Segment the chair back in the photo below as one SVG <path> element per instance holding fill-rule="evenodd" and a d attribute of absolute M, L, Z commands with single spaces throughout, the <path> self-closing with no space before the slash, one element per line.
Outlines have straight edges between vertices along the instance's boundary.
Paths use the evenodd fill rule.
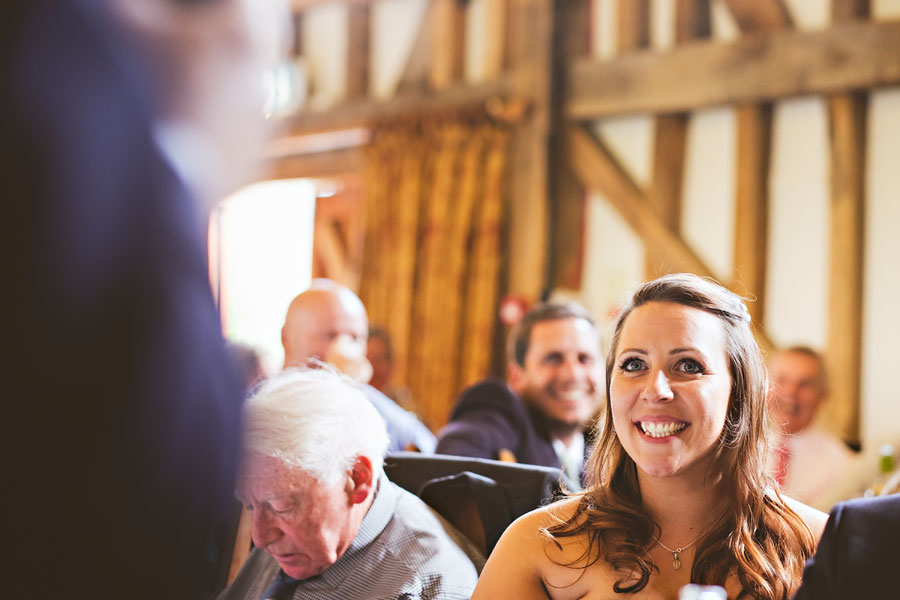
<path fill-rule="evenodd" d="M 555 499 L 559 492 L 562 472 L 556 468 L 445 455 L 427 455 L 405 452 L 397 452 L 386 456 L 384 470 L 390 480 L 419 497 L 469 538 L 487 557 L 509 524 L 518 517 Z"/>

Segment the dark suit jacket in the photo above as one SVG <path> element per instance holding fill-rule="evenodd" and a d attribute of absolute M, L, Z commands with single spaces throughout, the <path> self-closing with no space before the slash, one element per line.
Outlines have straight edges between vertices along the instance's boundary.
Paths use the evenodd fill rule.
<path fill-rule="evenodd" d="M 559 468 L 560 462 L 552 446 L 551 436 L 544 416 L 538 411 L 526 406 L 524 402 L 510 390 L 506 383 L 498 379 L 487 379 L 464 390 L 450 417 L 450 421 L 439 434 L 437 453 L 496 460 L 501 449 L 511 450 L 519 463 Z M 589 450 L 589 444 L 585 443 L 586 455 Z"/>
<path fill-rule="evenodd" d="M 900 494 L 868 499 L 857 499 L 837 504 L 831 511 L 827 525 L 816 554 L 808 562 L 804 572 L 802 584 L 794 600 L 879 600 L 900 597 L 898 578 L 900 566 Z"/>
<path fill-rule="evenodd" d="M 7 3 L 0 12 L 0 189 L 3 196 L 0 235 L 3 287 L 3 390 L 2 479 L 9 506 L 2 529 L 13 560 L 7 562 L 4 597 L 189 598 L 208 587 L 211 561 L 204 555 L 214 520 L 231 506 L 239 437 L 240 387 L 227 365 L 207 274 L 203 220 L 191 194 L 161 155 L 152 135 L 155 115 L 150 90 L 161 82 L 147 79 L 146 63 L 96 0 L 33 0 Z"/>

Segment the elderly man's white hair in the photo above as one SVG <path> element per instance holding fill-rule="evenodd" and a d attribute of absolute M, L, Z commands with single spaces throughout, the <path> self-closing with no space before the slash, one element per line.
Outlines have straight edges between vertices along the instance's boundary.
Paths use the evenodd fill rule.
<path fill-rule="evenodd" d="M 322 483 L 335 483 L 345 474 L 351 471 L 356 458 L 362 455 L 371 459 L 375 480 L 380 475 L 389 440 L 384 420 L 354 381 L 348 377 L 327 368 L 313 369 L 287 369 L 265 382 L 244 406 L 244 450 L 280 459 L 288 465 L 300 468 Z"/>

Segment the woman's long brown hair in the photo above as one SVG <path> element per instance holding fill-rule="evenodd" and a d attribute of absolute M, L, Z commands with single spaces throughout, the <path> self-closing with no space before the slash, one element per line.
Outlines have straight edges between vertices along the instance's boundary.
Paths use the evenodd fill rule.
<path fill-rule="evenodd" d="M 634 309 L 649 302 L 671 302 L 703 310 L 719 317 L 723 323 L 732 386 L 725 424 L 714 451 L 710 481 L 718 481 L 727 496 L 722 518 L 699 540 L 691 572 L 691 582 L 724 586 L 727 578 L 735 576 L 743 588 L 739 597 L 766 600 L 787 600 L 800 579 L 805 561 L 815 549 L 815 539 L 803 520 L 768 486 L 771 482 L 765 470 L 769 426 L 766 405 L 768 378 L 763 357 L 750 329 L 750 317 L 741 298 L 712 281 L 689 274 L 667 275 L 641 286 L 617 318 L 606 364 L 606 407 L 603 426 L 587 466 L 588 488 L 582 492 L 573 516 L 543 531 L 559 547 L 558 539 L 585 535 L 589 544 L 584 554 L 570 565 L 589 565 L 602 559 L 623 575 L 613 586 L 616 593 L 633 593 L 644 589 L 655 566 L 646 554 L 659 527 L 642 508 L 636 465 L 622 447 L 613 426 L 609 392 L 616 349 L 624 323 Z"/>

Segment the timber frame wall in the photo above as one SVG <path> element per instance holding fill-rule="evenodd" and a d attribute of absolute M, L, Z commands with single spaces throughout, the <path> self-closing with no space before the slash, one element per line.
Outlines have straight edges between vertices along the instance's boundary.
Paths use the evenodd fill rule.
<path fill-rule="evenodd" d="M 768 214 L 768 190 L 773 102 L 793 96 L 816 95 L 827 97 L 831 151 L 831 242 L 827 357 L 831 375 L 832 415 L 848 441 L 858 442 L 863 293 L 863 240 L 868 92 L 877 87 L 900 84 L 900 22 L 871 22 L 869 0 L 832 0 L 832 27 L 814 32 L 797 31 L 783 0 L 724 0 L 743 34 L 736 42 L 711 41 L 710 0 L 675 0 L 676 46 L 663 54 L 649 49 L 650 0 L 618 0 L 618 56 L 607 61 L 590 57 L 590 2 L 574 0 L 485 0 L 486 45 L 483 56 L 488 81 L 469 85 L 462 80 L 467 0 L 431 0 L 396 92 L 388 101 L 368 97 L 372 0 L 342 0 L 349 10 L 346 99 L 324 112 L 303 112 L 293 117 L 279 147 L 296 150 L 275 152 L 270 159 L 274 175 L 281 177 L 321 176 L 362 170 L 361 145 L 338 142 L 347 130 L 364 129 L 401 116 L 422 115 L 479 107 L 515 125 L 511 164 L 510 261 L 507 290 L 532 302 L 556 287 L 577 282 L 582 243 L 585 203 L 584 190 L 600 191 L 642 240 L 647 250 L 647 274 L 658 274 L 662 263 L 669 270 L 712 274 L 679 232 L 686 132 L 691 111 L 724 104 L 737 108 L 737 168 L 734 271 L 736 291 L 759 299 L 750 305 L 754 323 L 764 323 Z M 644 190 L 587 125 L 606 118 L 638 113 L 655 115 L 652 182 Z M 341 0 L 293 0 L 297 20 L 311 7 Z M 765 350 L 774 349 L 764 330 L 756 331 Z"/>

